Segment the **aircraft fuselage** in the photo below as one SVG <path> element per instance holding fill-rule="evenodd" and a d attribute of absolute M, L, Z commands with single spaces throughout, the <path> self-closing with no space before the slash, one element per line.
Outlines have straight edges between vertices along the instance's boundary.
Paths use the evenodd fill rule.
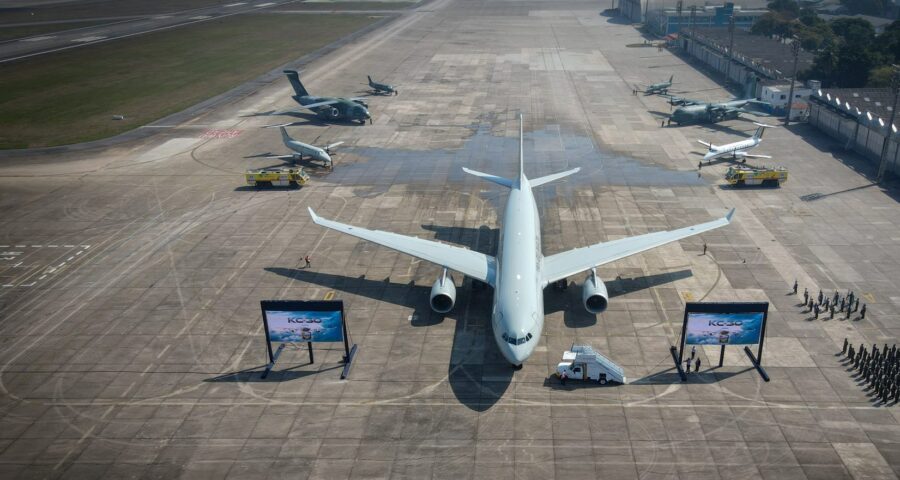
<path fill-rule="evenodd" d="M 501 227 L 497 260 L 497 270 L 492 312 L 492 324 L 495 340 L 503 356 L 514 365 L 521 365 L 532 353 L 541 335 L 544 320 L 543 291 L 540 268 L 542 260 L 539 217 L 537 206 L 528 180 L 523 178 L 521 187 L 511 189 L 506 205 L 503 223 Z"/>

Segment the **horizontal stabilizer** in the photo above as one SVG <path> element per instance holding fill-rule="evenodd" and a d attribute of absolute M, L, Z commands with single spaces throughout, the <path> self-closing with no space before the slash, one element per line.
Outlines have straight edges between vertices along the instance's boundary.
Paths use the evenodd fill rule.
<path fill-rule="evenodd" d="M 515 188 L 515 182 L 509 179 L 497 176 L 476 171 L 463 167 L 463 171 L 469 174 L 482 178 L 486 180 L 505 187 L 510 188 Z"/>
<path fill-rule="evenodd" d="M 578 167 L 567 171 L 561 172 L 530 180 L 529 181 L 532 187 L 537 187 L 554 181 L 568 176 L 576 173 L 580 171 L 580 167 Z"/>
<path fill-rule="evenodd" d="M 744 153 L 746 154 L 740 155 L 741 156 L 749 158 L 765 158 L 769 159 L 773 158 L 769 155 L 755 154 L 748 154 Z"/>
<path fill-rule="evenodd" d="M 710 148 L 712 148 L 712 144 L 708 142 L 702 141 L 704 140 L 696 140 L 701 144 Z"/>

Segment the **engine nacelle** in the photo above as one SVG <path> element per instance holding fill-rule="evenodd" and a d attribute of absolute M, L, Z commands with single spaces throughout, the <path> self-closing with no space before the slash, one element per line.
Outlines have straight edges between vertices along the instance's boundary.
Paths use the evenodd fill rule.
<path fill-rule="evenodd" d="M 430 295 L 430 305 L 433 311 L 443 314 L 449 312 L 454 306 L 456 298 L 456 288 L 452 278 L 445 269 L 439 279 L 433 284 Z"/>
<path fill-rule="evenodd" d="M 583 304 L 586 310 L 593 314 L 601 313 L 607 309 L 608 305 L 608 292 L 604 283 L 600 280 L 595 271 L 592 271 L 585 280 L 583 287 L 582 298 Z"/>

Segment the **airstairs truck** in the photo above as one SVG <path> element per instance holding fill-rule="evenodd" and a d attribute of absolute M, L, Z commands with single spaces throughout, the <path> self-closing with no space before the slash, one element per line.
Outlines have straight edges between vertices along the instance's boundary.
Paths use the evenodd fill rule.
<path fill-rule="evenodd" d="M 570 350 L 564 352 L 562 362 L 558 363 L 556 375 L 561 379 L 592 380 L 604 385 L 611 381 L 623 384 L 628 383 L 623 369 L 608 358 L 596 351 L 590 345 L 573 345 Z"/>

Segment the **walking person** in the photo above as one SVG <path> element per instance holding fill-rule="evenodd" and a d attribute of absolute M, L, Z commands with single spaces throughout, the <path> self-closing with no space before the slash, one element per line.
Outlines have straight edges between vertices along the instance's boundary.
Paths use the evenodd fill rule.
<path fill-rule="evenodd" d="M 695 362 L 695 373 L 699 373 L 701 364 L 701 362 L 700 358 L 697 358 Z"/>
<path fill-rule="evenodd" d="M 862 308 L 860 312 L 860 319 L 865 319 L 866 310 L 867 308 L 866 304 L 863 304 Z"/>
<path fill-rule="evenodd" d="M 696 356 L 696 346 L 692 346 L 691 351 L 691 360 L 693 360 Z"/>
<path fill-rule="evenodd" d="M 305 266 L 304 268 L 310 268 L 311 266 L 310 256 L 308 255 L 304 256 Z"/>

